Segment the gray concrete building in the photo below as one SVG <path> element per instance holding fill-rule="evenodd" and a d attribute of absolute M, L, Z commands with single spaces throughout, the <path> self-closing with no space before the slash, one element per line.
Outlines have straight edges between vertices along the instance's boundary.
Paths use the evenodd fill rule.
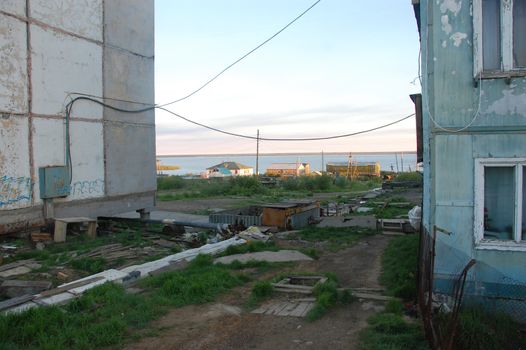
<path fill-rule="evenodd" d="M 130 114 L 109 109 L 91 101 L 82 100 L 74 103 L 68 123 L 64 107 L 79 93 L 102 97 L 97 100 L 124 109 L 137 109 L 154 103 L 154 0 L 148 0 L 1 0 L 0 5 L 0 234 L 39 225 L 52 218 L 79 216 L 93 217 L 152 207 L 156 188 L 155 155 L 155 115 L 153 110 Z M 122 102 L 118 100 L 136 101 L 141 103 Z"/>

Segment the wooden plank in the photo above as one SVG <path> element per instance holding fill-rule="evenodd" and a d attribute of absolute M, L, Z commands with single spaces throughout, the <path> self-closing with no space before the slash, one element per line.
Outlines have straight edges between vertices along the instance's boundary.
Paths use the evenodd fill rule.
<path fill-rule="evenodd" d="M 34 297 L 33 295 L 28 294 L 19 297 L 13 298 L 0 302 L 0 311 L 3 310 L 8 309 L 17 305 L 19 305 L 31 300 L 35 298 Z"/>
<path fill-rule="evenodd" d="M 66 240 L 67 227 L 67 223 L 57 220 L 55 220 L 54 239 L 55 242 L 65 242 Z"/>
<path fill-rule="evenodd" d="M 308 304 L 305 310 L 304 310 L 302 315 L 301 316 L 301 317 L 305 317 L 310 310 L 314 308 L 315 303 L 308 303 Z"/>
<path fill-rule="evenodd" d="M 92 222 L 96 222 L 97 220 L 92 218 L 82 217 L 73 217 L 71 218 L 56 218 L 55 221 L 59 221 L 65 223 L 75 223 Z"/>
<path fill-rule="evenodd" d="M 292 284 L 279 284 L 273 283 L 272 285 L 275 287 L 291 289 L 298 289 L 312 291 L 313 289 L 313 287 L 312 286 L 308 286 Z"/>
<path fill-rule="evenodd" d="M 289 313 L 289 316 L 298 317 L 302 317 L 306 314 L 305 310 L 312 304 L 312 302 L 308 302 L 304 301 L 306 302 L 299 302 L 294 310 Z"/>
<path fill-rule="evenodd" d="M 15 262 L 3 265 L 0 265 L 0 271 L 3 271 L 8 270 L 13 268 L 31 263 L 33 263 L 36 261 L 33 259 L 29 259 L 27 260 L 23 260 L 15 261 Z"/>
<path fill-rule="evenodd" d="M 275 287 L 274 290 L 274 291 L 279 292 L 295 294 L 304 294 L 311 295 L 312 293 L 312 291 L 304 290 L 300 289 L 296 289 L 284 288 Z"/>
<path fill-rule="evenodd" d="M 77 282 L 74 282 L 65 286 L 46 291 L 40 293 L 37 299 L 38 299 L 54 295 L 59 294 L 63 292 L 89 284 L 103 279 L 105 278 L 101 276 L 98 276 L 81 281 Z"/>
<path fill-rule="evenodd" d="M 49 281 L 45 281 L 17 280 L 6 280 L 1 283 L 0 288 L 7 288 L 11 287 L 22 288 L 29 288 L 36 287 L 46 289 L 47 289 L 53 284 Z"/>
<path fill-rule="evenodd" d="M 291 312 L 293 312 L 296 308 L 298 305 L 297 303 L 293 302 L 288 302 L 286 306 L 279 312 L 275 315 L 282 316 L 289 316 Z"/>
<path fill-rule="evenodd" d="M 88 223 L 87 236 L 91 238 L 96 238 L 97 234 L 96 230 L 97 224 L 96 220 L 92 221 L 91 221 Z"/>
<path fill-rule="evenodd" d="M 270 315 L 279 313 L 281 310 L 287 306 L 287 303 L 285 302 L 277 302 L 269 307 L 265 313 L 265 314 Z"/>

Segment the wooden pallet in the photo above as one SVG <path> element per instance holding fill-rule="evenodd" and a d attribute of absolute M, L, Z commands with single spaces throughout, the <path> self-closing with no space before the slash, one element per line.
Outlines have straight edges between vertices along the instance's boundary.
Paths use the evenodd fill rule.
<path fill-rule="evenodd" d="M 71 218 L 55 218 L 54 242 L 65 242 L 66 240 L 67 228 L 68 224 L 76 223 L 77 224 L 87 223 L 88 228 L 87 229 L 87 236 L 93 238 L 97 237 L 96 236 L 97 219 L 82 217 L 75 217 Z"/>

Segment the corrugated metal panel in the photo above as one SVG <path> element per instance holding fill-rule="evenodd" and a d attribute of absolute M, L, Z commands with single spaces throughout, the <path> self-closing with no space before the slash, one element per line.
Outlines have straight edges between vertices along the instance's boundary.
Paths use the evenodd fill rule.
<path fill-rule="evenodd" d="M 320 208 L 316 207 L 308 210 L 291 215 L 291 222 L 293 229 L 298 229 L 309 225 L 309 218 L 315 218 L 315 219 L 320 217 Z"/>
<path fill-rule="evenodd" d="M 224 213 L 213 214 L 209 215 L 209 223 L 232 224 L 236 224 L 234 223 L 242 224 L 245 226 L 261 226 L 262 222 L 262 215 L 239 215 Z"/>

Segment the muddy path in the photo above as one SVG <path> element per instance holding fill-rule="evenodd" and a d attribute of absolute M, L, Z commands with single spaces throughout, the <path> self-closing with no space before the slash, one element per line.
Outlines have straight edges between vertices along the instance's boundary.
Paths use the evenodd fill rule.
<path fill-rule="evenodd" d="M 383 305 L 362 300 L 343 306 L 338 306 L 316 321 L 310 322 L 303 318 L 253 314 L 242 308 L 250 293 L 250 285 L 245 285 L 231 291 L 219 298 L 216 302 L 202 305 L 194 305 L 172 310 L 166 315 L 155 322 L 149 336 L 145 336 L 135 343 L 129 343 L 123 348 L 140 350 L 149 349 L 159 350 L 166 349 L 259 349 L 265 350 L 286 349 L 358 349 L 359 333 L 367 324 L 366 319 L 381 309 Z M 381 255 L 389 240 L 387 236 L 375 235 L 363 239 L 353 246 L 336 252 L 326 252 L 316 261 L 302 263 L 291 269 L 295 271 L 326 272 L 334 272 L 339 278 L 342 286 L 351 287 L 379 288 L 378 278 L 380 271 Z"/>

